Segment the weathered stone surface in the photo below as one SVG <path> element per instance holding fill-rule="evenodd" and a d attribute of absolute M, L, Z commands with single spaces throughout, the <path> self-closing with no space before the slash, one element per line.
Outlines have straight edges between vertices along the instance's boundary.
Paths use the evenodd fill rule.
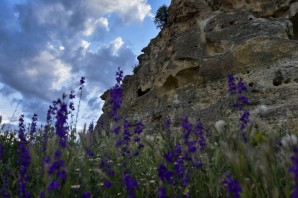
<path fill-rule="evenodd" d="M 252 105 L 248 106 L 254 116 L 258 116 L 254 110 L 257 106 L 263 104 L 268 106 L 268 112 L 259 116 L 258 121 L 263 127 L 275 129 L 285 125 L 291 130 L 298 130 L 298 40 L 298 2 L 294 0 L 198 0 L 172 0 L 168 22 L 156 38 L 152 39 L 148 46 L 142 50 L 143 54 L 138 57 L 141 67 L 137 74 L 125 77 L 123 85 L 124 95 L 123 107 L 121 111 L 122 117 L 126 117 L 135 122 L 141 118 L 146 126 L 146 133 L 155 133 L 168 117 L 172 118 L 177 127 L 183 114 L 195 119 L 201 119 L 206 123 L 211 123 L 223 117 L 220 112 L 229 112 L 231 100 L 227 93 L 226 74 L 232 73 L 242 77 L 249 86 L 248 93 Z M 104 114 L 99 118 L 105 123 L 109 125 L 108 104 L 109 93 L 107 92 L 101 97 L 106 101 L 103 110 Z M 101 133 L 98 121 L 97 131 Z M 233 115 L 226 115 L 233 119 Z"/>

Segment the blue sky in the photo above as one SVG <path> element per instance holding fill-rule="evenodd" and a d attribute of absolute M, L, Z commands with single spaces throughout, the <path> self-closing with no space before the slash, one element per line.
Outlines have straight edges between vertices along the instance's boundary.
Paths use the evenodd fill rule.
<path fill-rule="evenodd" d="M 101 94 L 115 83 L 114 76 L 116 70 L 119 66 L 123 69 L 125 74 L 131 74 L 133 65 L 138 63 L 136 57 L 141 53 L 141 49 L 147 46 L 150 40 L 158 34 L 159 30 L 154 27 L 153 18 L 159 6 L 164 4 L 169 5 L 171 0 L 116 0 L 112 1 L 108 0 L 0 0 L 0 113 L 3 117 L 3 121 L 7 122 L 12 118 L 13 122 L 17 123 L 18 117 L 23 114 L 30 120 L 34 113 L 38 114 L 40 122 L 45 121 L 48 105 L 64 93 L 68 93 L 77 86 L 81 76 L 86 76 L 86 84 L 84 88 L 82 101 L 80 110 L 79 125 L 93 121 L 96 122 L 101 113 L 101 107 L 103 103 L 100 98 Z M 15 110 L 16 114 L 12 117 Z"/>

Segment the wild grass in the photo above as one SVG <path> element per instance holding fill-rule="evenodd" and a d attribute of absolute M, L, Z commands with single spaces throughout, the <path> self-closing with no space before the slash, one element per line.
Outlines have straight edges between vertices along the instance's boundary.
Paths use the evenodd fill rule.
<path fill-rule="evenodd" d="M 240 117 L 238 122 L 230 121 L 227 117 L 212 126 L 204 126 L 204 122 L 190 123 L 187 116 L 181 118 L 181 129 L 177 131 L 172 129 L 170 119 L 165 120 L 164 127 L 148 136 L 142 132 L 146 127 L 141 121 L 133 124 L 118 115 L 123 100 L 122 89 L 122 73 L 119 69 L 116 76 L 117 83 L 111 90 L 111 119 L 114 123 L 112 128 L 101 124 L 109 136 L 96 133 L 92 124 L 78 133 L 79 140 L 76 139 L 76 123 L 68 122 L 68 117 L 74 117 L 74 107 L 70 105 L 75 98 L 72 90 L 72 97 L 64 96 L 53 103 L 49 110 L 47 123 L 45 127 L 40 129 L 34 129 L 34 118 L 28 130 L 20 117 L 20 130 L 16 132 L 7 132 L 1 131 L 0 138 L 0 197 L 7 197 L 175 197 L 240 197 L 244 198 L 257 197 L 296 197 L 297 193 L 298 169 L 298 158 L 297 139 L 294 133 L 285 135 L 286 130 L 266 131 L 260 131 L 251 120 L 249 112 L 250 104 L 245 98 L 245 84 L 240 77 L 239 83 L 233 76 L 229 76 L 228 83 L 230 96 L 235 98 L 235 103 L 231 105 L 231 110 Z M 84 82 L 81 80 L 79 92 L 81 97 Z"/>

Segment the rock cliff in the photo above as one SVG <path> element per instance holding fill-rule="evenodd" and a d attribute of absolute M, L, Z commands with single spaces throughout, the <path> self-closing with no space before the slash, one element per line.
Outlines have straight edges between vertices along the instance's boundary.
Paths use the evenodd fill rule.
<path fill-rule="evenodd" d="M 156 38 L 152 39 L 147 47 L 142 50 L 143 54 L 138 56 L 140 68 L 136 74 L 124 77 L 123 86 L 124 99 L 121 114 L 134 122 L 141 119 L 146 127 L 146 133 L 153 133 L 163 125 L 166 118 L 171 118 L 174 122 L 174 126 L 178 126 L 181 116 L 186 115 L 194 119 L 201 119 L 205 123 L 211 124 L 215 121 L 224 117 L 220 112 L 227 113 L 230 108 L 230 98 L 227 92 L 226 75 L 230 73 L 241 76 L 248 85 L 248 91 L 247 95 L 251 103 L 248 107 L 251 111 L 253 117 L 258 116 L 258 125 L 271 128 L 286 126 L 291 130 L 298 130 L 298 4 L 297 0 L 172 0 L 167 23 Z M 109 125 L 109 91 L 101 96 L 105 103 L 100 120 Z M 253 110 L 259 105 L 265 105 L 269 108 L 266 113 L 259 115 Z M 96 131 L 102 132 L 98 121 Z M 228 115 L 232 119 L 234 114 Z"/>

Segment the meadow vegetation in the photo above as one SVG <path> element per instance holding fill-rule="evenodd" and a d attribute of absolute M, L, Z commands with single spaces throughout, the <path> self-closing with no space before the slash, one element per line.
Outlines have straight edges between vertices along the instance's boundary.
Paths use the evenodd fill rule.
<path fill-rule="evenodd" d="M 106 134 L 100 134 L 94 131 L 93 123 L 78 132 L 76 128 L 77 116 L 79 112 L 79 106 L 74 108 L 74 100 L 81 97 L 85 81 L 84 77 L 80 81 L 77 96 L 75 90 L 54 101 L 49 107 L 46 125 L 38 129 L 36 125 L 39 116 L 33 113 L 32 122 L 27 127 L 22 114 L 19 120 L 19 131 L 11 132 L 1 130 L 0 139 L 0 197 L 140 197 L 240 197 L 244 198 L 255 197 L 298 197 L 298 150 L 295 132 L 284 129 L 276 129 L 276 131 L 260 131 L 253 121 L 257 118 L 251 118 L 249 99 L 245 96 L 247 91 L 246 85 L 242 78 L 230 74 L 227 79 L 227 91 L 234 101 L 231 105 L 231 112 L 236 114 L 239 118 L 236 122 L 224 117 L 212 126 L 206 126 L 198 118 L 198 123 L 191 123 L 185 111 L 185 116 L 181 118 L 181 131 L 175 132 L 172 128 L 172 120 L 168 119 L 164 120 L 164 127 L 150 135 L 142 133 L 146 126 L 141 122 L 133 123 L 119 114 L 123 99 L 122 85 L 123 73 L 119 68 L 116 74 L 116 84 L 110 89 L 111 119 L 114 125 L 110 128 L 107 123 L 99 122 Z M 259 112 L 266 111 L 266 107 L 261 106 Z"/>

